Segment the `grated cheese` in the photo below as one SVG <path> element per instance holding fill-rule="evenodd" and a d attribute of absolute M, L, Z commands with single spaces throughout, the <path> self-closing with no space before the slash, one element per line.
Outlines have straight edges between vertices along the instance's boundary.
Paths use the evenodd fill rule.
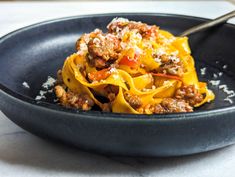
<path fill-rule="evenodd" d="M 86 44 L 87 43 L 81 43 L 80 45 L 80 49 L 81 51 L 85 51 L 89 49 L 88 48 Z"/>
<path fill-rule="evenodd" d="M 46 91 L 40 90 L 39 93 L 40 94 L 36 96 L 35 99 L 36 100 L 46 99 L 45 94 L 48 92 Z"/>
<path fill-rule="evenodd" d="M 201 68 L 200 71 L 201 75 L 205 75 L 206 73 L 206 69 L 208 68 L 205 67 L 203 68 Z"/>
<path fill-rule="evenodd" d="M 173 55 L 169 56 L 169 58 L 173 63 L 177 63 L 181 60 L 177 57 L 178 56 Z"/>
<path fill-rule="evenodd" d="M 116 23 L 127 23 L 130 21 L 128 19 L 119 17 L 117 17 L 113 19 L 107 26 L 107 28 L 109 28 L 111 24 Z"/>
<path fill-rule="evenodd" d="M 113 67 L 109 70 L 112 74 L 113 73 L 117 72 L 117 69 Z"/>
<path fill-rule="evenodd" d="M 137 46 L 135 46 L 135 51 L 136 55 L 139 55 L 143 53 L 142 49 L 141 49 Z"/>
<path fill-rule="evenodd" d="M 93 41 L 95 44 L 100 43 L 101 43 L 100 39 L 98 38 L 94 38 Z"/>
<path fill-rule="evenodd" d="M 223 72 L 219 72 L 218 75 L 221 77 L 223 74 Z"/>
<path fill-rule="evenodd" d="M 230 98 L 235 97 L 235 93 L 234 92 L 228 96 Z"/>
<path fill-rule="evenodd" d="M 223 100 L 226 101 L 228 101 L 231 105 L 233 102 L 233 100 L 228 97 L 227 97 Z"/>
<path fill-rule="evenodd" d="M 60 100 L 57 98 L 52 100 L 54 101 L 52 102 L 58 102 Z"/>
<path fill-rule="evenodd" d="M 218 86 L 220 84 L 220 80 L 210 80 L 209 83 L 214 86 Z"/>
<path fill-rule="evenodd" d="M 233 90 L 229 90 L 227 86 L 228 85 L 223 84 L 225 85 L 221 85 L 220 84 L 219 89 L 222 89 L 225 93 L 229 95 L 232 94 L 232 95 L 235 94 L 235 92 Z"/>
<path fill-rule="evenodd" d="M 30 87 L 28 83 L 24 81 L 22 84 L 24 87 L 29 89 Z"/>
<path fill-rule="evenodd" d="M 227 67 L 227 65 L 223 65 L 223 69 L 226 69 Z"/>
<path fill-rule="evenodd" d="M 121 42 L 120 45 L 124 50 L 127 46 L 127 44 L 123 42 Z"/>
<path fill-rule="evenodd" d="M 125 23 L 129 22 L 129 20 L 125 18 L 119 17 L 114 18 L 111 22 L 111 23 L 115 23 L 120 22 L 121 23 Z"/>
<path fill-rule="evenodd" d="M 42 84 L 42 87 L 46 89 L 47 89 L 52 86 L 53 86 L 56 81 L 55 79 L 50 76 L 48 76 L 47 81 Z"/>
<path fill-rule="evenodd" d="M 40 100 L 44 98 L 41 96 L 37 96 L 36 95 L 35 100 Z M 45 96 L 44 97 L 45 99 Z"/>
<path fill-rule="evenodd" d="M 172 86 L 173 86 L 173 83 L 171 81 L 167 80 L 163 82 L 164 87 L 165 85 Z"/>
<path fill-rule="evenodd" d="M 235 97 L 235 92 L 233 90 L 229 90 L 227 86 L 228 85 L 222 84 L 224 85 L 220 85 L 219 88 L 220 89 L 224 91 L 222 92 L 225 92 L 228 96 L 223 100 L 226 101 L 227 101 L 232 104 L 233 102 L 234 101 L 230 98 Z"/>
<path fill-rule="evenodd" d="M 158 48 L 156 51 L 156 55 L 157 55 L 161 56 L 166 54 L 166 52 L 164 48 Z"/>
<path fill-rule="evenodd" d="M 117 80 L 120 78 L 119 75 L 115 74 L 114 73 L 113 77 L 116 81 Z"/>
<path fill-rule="evenodd" d="M 94 31 L 94 33 L 100 33 L 102 31 L 100 29 L 96 28 Z"/>
<path fill-rule="evenodd" d="M 50 76 L 49 75 L 46 81 L 46 82 L 43 83 L 42 86 L 43 89 L 39 91 L 39 94 L 35 97 L 35 101 L 36 100 L 46 99 L 46 96 L 44 96 L 48 93 L 52 93 L 53 91 L 53 87 L 52 89 L 48 89 L 51 88 L 53 86 L 56 81 L 55 79 Z"/>
<path fill-rule="evenodd" d="M 218 75 L 214 73 L 213 76 L 214 78 L 218 78 Z"/>
<path fill-rule="evenodd" d="M 159 57 L 157 57 L 153 59 L 158 63 L 161 64 L 161 58 Z"/>

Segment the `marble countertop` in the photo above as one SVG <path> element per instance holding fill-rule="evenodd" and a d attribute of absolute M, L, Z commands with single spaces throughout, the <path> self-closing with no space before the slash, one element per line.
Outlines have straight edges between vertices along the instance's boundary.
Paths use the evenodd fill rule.
<path fill-rule="evenodd" d="M 101 155 L 81 151 L 77 149 L 60 144 L 57 144 L 37 137 L 23 130 L 12 122 L 0 111 L 0 177 L 49 177 L 98 176 L 114 176 L 131 177 L 135 176 L 146 177 L 231 177 L 235 176 L 235 146 L 231 146 L 218 150 L 191 156 L 168 158 L 136 158 Z M 12 2 L 0 2 L 0 36 L 18 28 L 37 22 L 54 18 L 74 15 L 110 12 L 161 12 L 190 15 L 202 17 L 213 18 L 235 9 L 235 6 L 225 1 L 208 1 L 204 2 L 200 1 L 187 2 L 183 1 L 178 2 L 164 1 L 159 2 L 155 1 L 151 1 L 143 2 L 139 1 L 133 2 L 119 1 L 111 2 L 107 1 L 101 2 L 91 2 L 86 2 Z M 229 22 L 235 23 L 235 18 Z"/>

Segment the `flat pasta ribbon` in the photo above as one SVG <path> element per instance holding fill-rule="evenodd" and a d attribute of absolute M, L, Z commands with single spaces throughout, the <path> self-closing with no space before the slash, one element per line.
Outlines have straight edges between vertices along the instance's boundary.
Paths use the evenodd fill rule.
<path fill-rule="evenodd" d="M 187 37 L 176 37 L 167 31 L 156 29 L 158 31 L 157 38 L 144 38 L 139 35 L 137 30 L 128 31 L 120 38 L 121 44 L 125 46 L 120 52 L 116 61 L 111 65 L 102 70 L 91 65 L 88 61 L 87 57 L 89 53 L 88 49 L 78 49 L 79 51 L 69 56 L 65 61 L 62 70 L 62 76 L 64 84 L 72 91 L 79 94 L 86 94 L 102 109 L 106 101 L 99 100 L 97 97 L 102 96 L 110 99 L 111 111 L 113 112 L 139 114 L 143 113 L 142 109 L 149 105 L 153 105 L 160 104 L 164 98 L 173 98 L 177 90 L 183 86 L 188 86 L 193 85 L 203 96 L 202 101 L 194 105 L 195 108 L 207 102 L 212 101 L 215 97 L 212 91 L 208 89 L 206 83 L 200 82 L 198 80 L 193 57 L 191 55 L 191 51 L 189 46 Z M 177 75 L 166 73 L 166 70 L 160 71 L 161 67 L 168 64 L 170 65 L 175 62 L 180 62 L 183 69 L 183 74 Z M 136 96 L 142 104 L 138 109 L 133 107 L 125 98 L 125 93 Z M 115 98 L 111 99 L 109 93 L 106 89 L 108 85 L 117 88 L 117 92 Z M 161 59 L 162 55 L 177 57 L 172 59 L 172 61 L 163 63 Z M 146 109 L 145 114 L 152 114 L 152 112 Z M 95 36 L 96 32 L 91 32 L 90 37 Z M 175 67 L 181 67 L 176 64 Z M 99 39 L 95 40 L 99 42 Z M 177 59 L 178 61 L 173 61 Z"/>

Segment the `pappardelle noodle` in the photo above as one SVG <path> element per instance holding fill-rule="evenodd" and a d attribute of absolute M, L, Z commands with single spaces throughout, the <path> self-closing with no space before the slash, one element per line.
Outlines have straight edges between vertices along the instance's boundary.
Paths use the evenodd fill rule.
<path fill-rule="evenodd" d="M 192 112 L 194 107 L 198 107 L 205 103 L 213 100 L 215 96 L 212 91 L 207 88 L 207 84 L 203 82 L 199 82 L 188 42 L 188 37 L 177 37 L 166 31 L 160 29 L 155 25 L 148 25 L 144 23 L 132 21 L 122 18 L 115 18 L 107 26 L 108 32 L 104 33 L 99 28 L 87 34 L 83 34 L 78 40 L 76 44 L 76 48 L 77 52 L 69 56 L 65 61 L 62 69 L 57 72 L 57 84 L 55 87 L 55 93 L 61 105 L 84 110 L 90 110 L 94 106 L 99 107 L 102 111 L 122 113 L 141 114 L 157 114 L 183 112 Z"/>

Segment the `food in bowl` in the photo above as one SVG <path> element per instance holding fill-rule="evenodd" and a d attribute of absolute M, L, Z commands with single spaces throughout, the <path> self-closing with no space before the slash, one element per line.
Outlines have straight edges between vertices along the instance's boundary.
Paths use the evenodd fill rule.
<path fill-rule="evenodd" d="M 115 18 L 107 26 L 108 31 L 105 33 L 98 29 L 81 36 L 76 43 L 77 52 L 67 57 L 65 61 L 62 69 L 58 71 L 58 76 L 57 83 L 54 89 L 57 97 L 62 106 L 86 110 L 90 110 L 96 105 L 103 111 L 110 112 L 139 114 L 157 114 L 187 112 L 192 112 L 195 108 L 213 100 L 215 96 L 213 92 L 207 88 L 207 84 L 203 82 L 199 82 L 188 42 L 188 37 L 177 37 L 166 31 L 162 30 L 157 25 L 149 25 L 141 22 L 137 22 L 122 18 Z"/>

